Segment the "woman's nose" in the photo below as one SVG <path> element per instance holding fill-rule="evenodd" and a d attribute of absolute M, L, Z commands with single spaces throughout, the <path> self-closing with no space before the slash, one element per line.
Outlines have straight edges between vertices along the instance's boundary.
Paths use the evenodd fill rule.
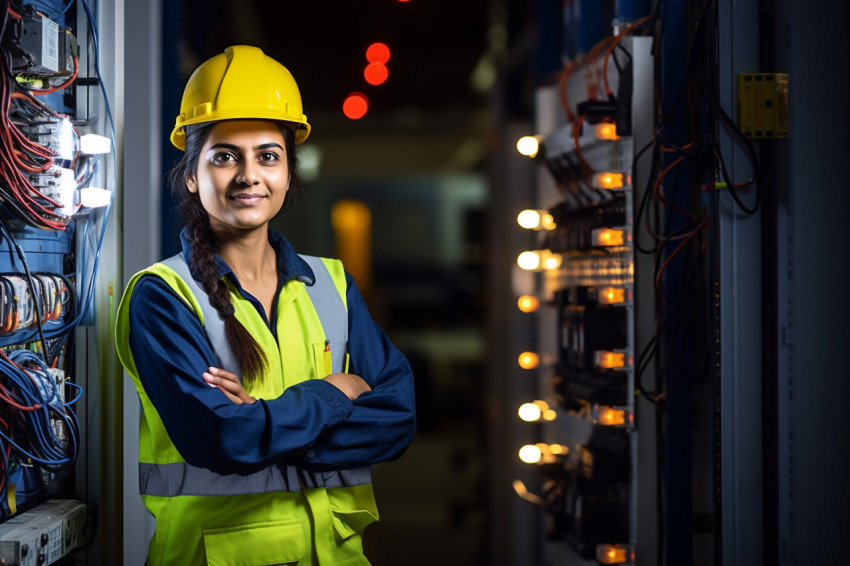
<path fill-rule="evenodd" d="M 236 178 L 237 183 L 248 185 L 256 185 L 259 181 L 258 173 L 256 168 L 256 164 L 249 160 L 244 160 L 240 166 L 239 172 Z"/>

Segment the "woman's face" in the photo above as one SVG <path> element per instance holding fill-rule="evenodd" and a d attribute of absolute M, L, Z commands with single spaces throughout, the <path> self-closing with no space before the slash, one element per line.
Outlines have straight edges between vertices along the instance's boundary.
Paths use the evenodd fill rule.
<path fill-rule="evenodd" d="M 188 178 L 187 187 L 191 193 L 198 193 L 204 209 L 208 212 L 213 230 L 220 235 L 229 234 L 238 235 L 259 229 L 265 230 L 268 223 L 281 209 L 289 186 L 289 171 L 286 158 L 285 141 L 278 125 L 273 122 L 264 120 L 231 120 L 217 123 L 212 128 L 199 156 L 196 175 Z"/>

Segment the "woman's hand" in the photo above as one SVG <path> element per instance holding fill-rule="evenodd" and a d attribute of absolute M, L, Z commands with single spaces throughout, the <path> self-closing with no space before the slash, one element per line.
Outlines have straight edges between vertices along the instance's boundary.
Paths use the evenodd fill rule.
<path fill-rule="evenodd" d="M 210 367 L 208 372 L 203 372 L 203 378 L 210 386 L 219 388 L 234 404 L 252 404 L 257 400 L 246 393 L 238 377 L 233 373 L 214 367 Z"/>
<path fill-rule="evenodd" d="M 344 373 L 335 373 L 327 376 L 324 379 L 339 389 L 352 401 L 358 398 L 361 394 L 371 390 L 371 387 L 360 377 L 354 374 Z"/>

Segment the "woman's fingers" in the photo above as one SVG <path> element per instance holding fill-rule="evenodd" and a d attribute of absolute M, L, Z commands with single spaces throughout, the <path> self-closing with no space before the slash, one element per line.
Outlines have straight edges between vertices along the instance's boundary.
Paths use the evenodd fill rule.
<path fill-rule="evenodd" d="M 237 375 L 219 368 L 210 367 L 208 372 L 204 372 L 202 377 L 210 386 L 219 388 L 231 401 L 238 404 L 245 403 L 253 403 L 256 399 L 246 393 Z"/>

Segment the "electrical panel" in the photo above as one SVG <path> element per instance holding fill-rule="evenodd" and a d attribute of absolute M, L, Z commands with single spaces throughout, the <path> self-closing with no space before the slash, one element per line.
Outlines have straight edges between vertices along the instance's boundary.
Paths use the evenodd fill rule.
<path fill-rule="evenodd" d="M 98 69 L 97 25 L 85 0 L 43 0 L 28 2 L 7 1 L 0 36 L 2 86 L 0 90 L 0 325 L 0 551 L 4 564 L 51 564 L 88 541 L 86 506 L 75 492 L 74 467 L 83 442 L 77 403 L 83 395 L 82 378 L 76 374 L 75 329 L 87 323 L 92 304 L 99 251 L 110 206 L 115 164 L 110 158 L 112 117 L 89 112 L 90 98 L 106 96 Z"/>
<path fill-rule="evenodd" d="M 537 102 L 559 107 L 537 126 L 541 130 L 527 154 L 539 164 L 550 190 L 537 190 L 537 210 L 523 212 L 540 221 L 520 224 L 535 231 L 536 248 L 523 253 L 535 255 L 536 262 L 521 254 L 518 266 L 537 273 L 531 285 L 521 291 L 536 297 L 545 313 L 537 327 L 538 335 L 551 337 L 541 357 L 549 362 L 539 369 L 541 398 L 530 402 L 541 410 L 527 420 L 539 421 L 543 441 L 525 462 L 539 466 L 545 508 L 549 517 L 547 563 L 558 564 L 562 553 L 578 563 L 635 564 L 638 524 L 638 435 L 635 400 L 640 335 L 642 331 L 636 311 L 637 297 L 647 289 L 638 286 L 635 275 L 640 265 L 633 242 L 635 210 L 640 203 L 638 175 L 640 144 L 652 137 L 652 62 L 649 37 L 630 37 L 634 27 L 606 39 L 588 55 L 567 64 L 558 77 L 558 85 L 542 87 Z"/>

